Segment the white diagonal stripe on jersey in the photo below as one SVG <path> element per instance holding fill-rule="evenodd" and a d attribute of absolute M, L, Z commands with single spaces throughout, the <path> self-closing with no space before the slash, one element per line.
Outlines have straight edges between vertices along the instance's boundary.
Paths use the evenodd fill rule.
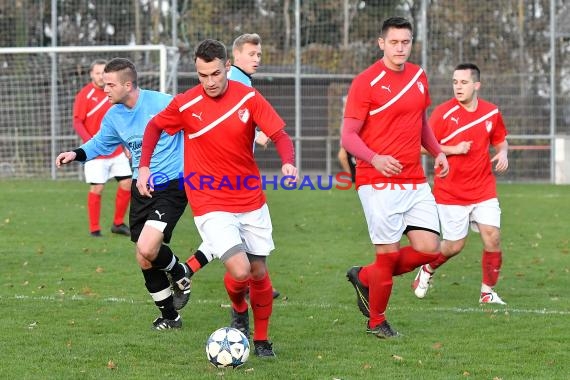
<path fill-rule="evenodd" d="M 485 120 L 498 113 L 498 109 L 494 109 L 494 110 L 474 121 L 466 125 L 461 127 L 448 136 L 442 139 L 440 143 L 444 144 L 460 133 L 461 133 L 480 123 Z"/>
<path fill-rule="evenodd" d="M 195 104 L 204 98 L 202 97 L 204 96 L 200 95 L 199 96 L 191 100 L 183 105 L 179 108 L 179 112 L 183 112 L 185 110 L 189 107 Z"/>
<path fill-rule="evenodd" d="M 92 88 L 88 93 L 86 96 L 86 99 L 90 99 L 94 92 L 95 92 L 95 88 Z"/>
<path fill-rule="evenodd" d="M 254 91 L 253 91 L 248 93 L 231 109 L 223 115 L 214 121 L 197 132 L 192 134 L 188 134 L 188 139 L 192 139 L 196 138 L 209 131 L 218 125 L 225 120 L 234 113 L 249 99 L 256 95 Z"/>
<path fill-rule="evenodd" d="M 90 117 L 91 116 L 100 109 L 103 105 L 109 101 L 109 100 L 106 96 L 102 101 L 98 103 L 96 107 L 95 107 L 88 113 L 87 113 L 86 117 Z"/>
<path fill-rule="evenodd" d="M 456 105 L 453 107 L 448 111 L 444 114 L 443 119 L 444 120 L 451 114 L 457 110 L 460 106 L 458 105 Z"/>
<path fill-rule="evenodd" d="M 373 110 L 369 112 L 369 115 L 372 116 L 382 111 L 390 106 L 394 103 L 406 93 L 413 85 L 417 80 L 422 73 L 423 73 L 423 69 L 420 68 L 418 72 L 417 72 L 409 83 L 395 96 L 389 101 L 381 107 L 377 109 Z"/>
<path fill-rule="evenodd" d="M 376 84 L 385 76 L 386 72 L 384 71 L 382 71 L 379 75 L 370 82 L 370 86 L 372 87 Z"/>

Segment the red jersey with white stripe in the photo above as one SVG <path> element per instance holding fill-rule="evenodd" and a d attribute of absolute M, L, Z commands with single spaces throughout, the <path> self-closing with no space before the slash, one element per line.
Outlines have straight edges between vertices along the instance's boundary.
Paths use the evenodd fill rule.
<path fill-rule="evenodd" d="M 360 74 L 353 80 L 348 95 L 345 110 L 344 117 L 363 120 L 364 124 L 359 134 L 366 145 L 379 155 L 390 155 L 399 161 L 403 166 L 401 173 L 387 178 L 379 172 L 370 163 L 357 159 L 356 185 L 383 183 L 423 183 L 427 181 L 421 164 L 421 140 L 422 118 L 430 102 L 427 78 L 422 68 L 414 64 L 405 63 L 403 71 L 394 71 L 386 67 L 381 59 Z"/>
<path fill-rule="evenodd" d="M 109 101 L 108 98 L 103 89 L 90 82 L 79 91 L 75 98 L 73 116 L 74 120 L 80 120 L 87 131 L 92 137 L 99 131 L 102 120 L 107 111 L 112 105 Z M 107 156 L 101 156 L 96 158 L 108 158 L 116 156 L 122 152 L 122 148 L 118 147 L 116 151 L 112 154 Z"/>
<path fill-rule="evenodd" d="M 444 178 L 435 177 L 434 184 L 434 195 L 438 204 L 468 205 L 477 203 L 497 197 L 495 177 L 492 172 L 492 166 L 490 154 L 490 145 L 496 145 L 505 141 L 507 133 L 502 116 L 497 106 L 479 98 L 476 110 L 471 112 L 466 109 L 454 98 L 435 108 L 430 117 L 429 123 L 437 139 L 441 145 L 456 145 L 463 141 L 473 141 L 468 153 L 464 155 L 451 155 L 447 157 L 450 169 L 448 175 Z"/>
<path fill-rule="evenodd" d="M 210 212 L 221 211 L 237 213 L 253 211 L 262 207 L 265 201 L 260 175 L 251 146 L 254 137 L 256 124 L 269 137 L 286 126 L 284 122 L 264 97 L 256 90 L 236 81 L 228 80 L 228 87 L 224 94 L 215 98 L 208 96 L 201 85 L 197 85 L 184 93 L 177 95 L 167 107 L 153 119 L 157 126 L 172 135 L 181 130 L 184 130 L 184 185 L 194 217 Z"/>

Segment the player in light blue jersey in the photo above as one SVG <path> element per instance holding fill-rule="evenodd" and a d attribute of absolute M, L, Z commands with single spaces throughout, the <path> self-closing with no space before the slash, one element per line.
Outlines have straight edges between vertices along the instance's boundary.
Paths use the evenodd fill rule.
<path fill-rule="evenodd" d="M 233 63 L 228 74 L 228 79 L 240 82 L 252 88 L 252 81 L 251 76 L 256 73 L 261 61 L 262 52 L 261 43 L 261 37 L 257 34 L 243 34 L 239 36 L 234 40 L 232 49 Z M 270 140 L 262 131 L 256 129 L 254 148 L 256 143 L 261 146 L 266 147 Z"/>
<path fill-rule="evenodd" d="M 153 175 L 149 182 L 154 191 L 151 198 L 141 196 L 136 188 L 136 181 L 132 181 L 130 219 L 131 240 L 136 243 L 136 258 L 145 279 L 145 285 L 161 314 L 153 323 L 153 328 L 159 330 L 182 327 L 182 322 L 178 310 L 185 306 L 190 296 L 191 286 L 189 271 L 185 263 L 180 262 L 168 245 L 174 228 L 185 209 L 187 201 L 183 186 L 179 184 L 180 173 L 183 173 L 183 134 L 173 136 L 163 133 L 153 154 L 150 165 Z M 142 139 L 148 121 L 166 107 L 173 98 L 169 95 L 154 91 L 140 89 L 137 84 L 137 72 L 133 63 L 123 58 L 115 58 L 107 63 L 104 70 L 105 92 L 113 105 L 102 120 L 100 131 L 90 140 L 77 149 L 59 154 L 55 161 L 57 166 L 74 161 L 86 161 L 114 151 L 119 145 L 127 146 L 132 155 L 133 179 L 138 178 L 138 169 L 142 146 Z M 208 260 L 200 250 L 195 255 L 201 260 Z M 169 274 L 174 285 L 170 284 Z"/>

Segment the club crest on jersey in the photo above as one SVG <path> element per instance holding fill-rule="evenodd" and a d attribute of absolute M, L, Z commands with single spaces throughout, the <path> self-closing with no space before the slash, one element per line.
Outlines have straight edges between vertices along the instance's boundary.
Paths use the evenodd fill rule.
<path fill-rule="evenodd" d="M 245 123 L 249 120 L 250 114 L 249 110 L 246 108 L 247 109 L 242 109 L 238 110 L 238 116 L 240 120 L 244 123 Z"/>
<path fill-rule="evenodd" d="M 485 123 L 486 131 L 489 132 L 490 132 L 493 126 L 493 125 L 492 121 L 488 120 Z"/>
<path fill-rule="evenodd" d="M 424 93 L 424 87 L 423 83 L 422 83 L 418 81 L 417 84 L 419 90 L 423 95 Z"/>

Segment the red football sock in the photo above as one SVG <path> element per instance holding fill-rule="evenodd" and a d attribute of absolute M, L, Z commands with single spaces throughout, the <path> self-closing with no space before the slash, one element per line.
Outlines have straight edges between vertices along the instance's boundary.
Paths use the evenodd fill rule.
<path fill-rule="evenodd" d="M 94 193 L 90 191 L 88 194 L 88 208 L 89 224 L 90 232 L 100 231 L 101 230 L 99 222 L 100 221 L 101 203 L 101 195 Z"/>
<path fill-rule="evenodd" d="M 432 273 L 439 267 L 445 263 L 446 261 L 450 259 L 450 257 L 445 256 L 441 253 L 439 253 L 435 259 L 428 264 L 431 269 L 432 269 Z"/>
<path fill-rule="evenodd" d="M 425 253 L 414 250 L 411 246 L 407 246 L 400 249 L 400 253 L 398 261 L 394 269 L 394 275 L 399 275 L 410 272 L 414 270 L 421 265 L 429 263 L 435 259 L 437 255 L 436 253 Z"/>
<path fill-rule="evenodd" d="M 499 276 L 502 264 L 502 252 L 493 252 L 483 251 L 482 258 L 482 264 L 483 284 L 494 287 L 498 281 Z"/>
<path fill-rule="evenodd" d="M 125 190 L 118 186 L 117 190 L 115 203 L 115 207 L 114 224 L 119 225 L 124 223 L 124 217 L 130 202 L 130 197 L 131 195 L 130 190 Z"/>
<path fill-rule="evenodd" d="M 375 265 L 373 262 L 371 265 L 365 266 L 362 267 L 358 274 L 358 278 L 362 285 L 366 287 L 370 287 L 369 286 L 368 267 L 371 266 Z"/>
<path fill-rule="evenodd" d="M 237 312 L 242 313 L 248 310 L 248 305 L 245 298 L 246 292 L 250 282 L 249 278 L 243 281 L 239 281 L 235 279 L 226 271 L 224 278 L 224 284 L 227 292 L 232 304 L 232 308 Z"/>
<path fill-rule="evenodd" d="M 395 266 L 398 260 L 399 252 L 394 252 L 385 254 L 376 254 L 376 260 L 375 264 L 368 266 L 369 293 L 370 301 L 370 315 L 369 326 L 374 327 L 380 324 L 386 320 L 385 313 L 391 294 L 393 282 L 392 274 Z"/>
<path fill-rule="evenodd" d="M 197 250 L 193 255 L 186 260 L 186 264 L 187 264 L 192 274 L 196 273 L 197 272 L 202 268 L 209 263 L 208 259 L 205 255 L 204 253 L 199 250 Z"/>
<path fill-rule="evenodd" d="M 254 331 L 253 340 L 268 340 L 268 330 L 270 317 L 272 313 L 273 299 L 273 287 L 268 273 L 261 279 L 259 280 L 250 279 L 250 303 L 253 311 L 254 323 Z"/>

